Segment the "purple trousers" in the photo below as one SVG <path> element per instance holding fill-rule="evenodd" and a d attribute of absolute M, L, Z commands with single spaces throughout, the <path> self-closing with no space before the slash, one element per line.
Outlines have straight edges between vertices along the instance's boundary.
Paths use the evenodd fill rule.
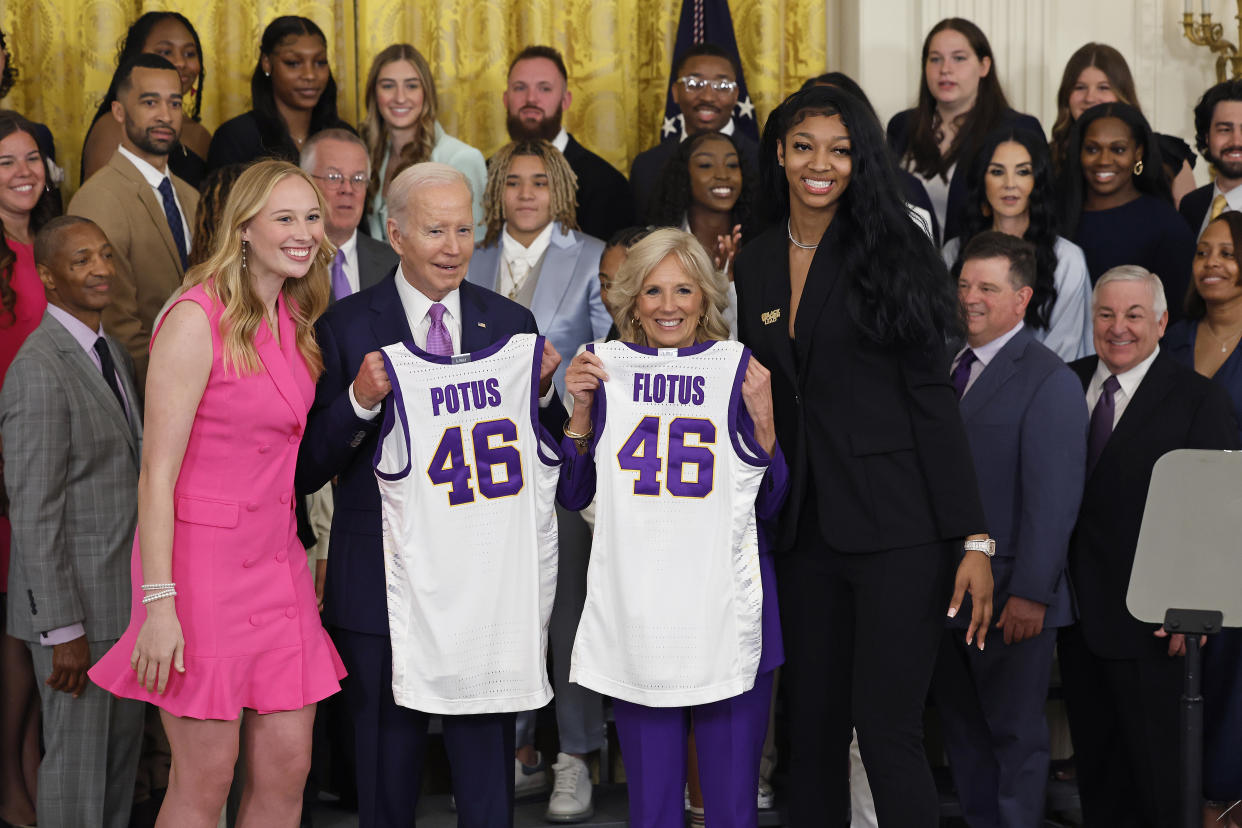
<path fill-rule="evenodd" d="M 628 781 L 629 824 L 635 828 L 681 828 L 684 824 L 684 791 L 686 783 L 686 760 L 689 728 L 693 721 L 705 815 L 714 828 L 754 828 L 757 824 L 757 789 L 760 762 L 767 729 L 773 674 L 772 670 L 757 675 L 753 688 L 737 696 L 708 704 L 691 707 L 655 708 L 614 700 L 614 714 Z"/>

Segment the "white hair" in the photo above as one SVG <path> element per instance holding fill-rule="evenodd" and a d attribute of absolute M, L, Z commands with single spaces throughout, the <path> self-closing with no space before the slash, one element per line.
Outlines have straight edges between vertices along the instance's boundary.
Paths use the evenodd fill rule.
<path fill-rule="evenodd" d="M 1147 284 L 1151 292 L 1153 312 L 1158 317 L 1168 309 L 1167 300 L 1162 281 L 1157 275 L 1139 265 L 1120 265 L 1105 272 L 1099 279 L 1095 285 L 1092 294 L 1092 309 L 1098 307 L 1098 299 L 1100 291 L 1105 285 L 1114 282 L 1139 282 Z"/>
<path fill-rule="evenodd" d="M 445 164 L 434 162 L 422 162 L 411 166 L 400 173 L 389 185 L 386 199 L 388 216 L 396 221 L 399 226 L 403 226 L 413 197 L 417 191 L 425 188 L 457 183 L 465 186 L 473 202 L 473 192 L 468 179 L 458 169 Z"/>
<path fill-rule="evenodd" d="M 301 150 L 299 161 L 300 168 L 309 174 L 314 175 L 317 149 L 320 143 L 330 140 L 356 145 L 362 149 L 366 158 L 366 171 L 369 180 L 371 172 L 371 164 L 369 148 L 365 142 L 351 131 L 340 128 L 329 128 L 321 131 L 311 136 Z"/>

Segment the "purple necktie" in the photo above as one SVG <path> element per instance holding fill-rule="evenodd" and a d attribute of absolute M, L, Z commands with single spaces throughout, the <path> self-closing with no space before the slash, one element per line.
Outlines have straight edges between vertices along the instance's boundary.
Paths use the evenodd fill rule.
<path fill-rule="evenodd" d="M 970 376 L 973 363 L 977 361 L 977 357 L 968 347 L 962 354 L 952 372 L 951 379 L 956 392 L 957 399 L 961 399 L 965 392 Z"/>
<path fill-rule="evenodd" d="M 1114 395 L 1121 385 L 1115 375 L 1110 375 L 1103 384 L 1102 392 L 1092 412 L 1090 420 L 1087 451 L 1087 466 L 1088 474 L 1094 468 L 1112 432 L 1115 415 L 1115 402 Z"/>
<path fill-rule="evenodd" d="M 333 298 L 339 300 L 349 295 L 353 292 L 344 269 L 345 257 L 343 250 L 338 249 L 333 260 L 331 267 Z"/>
<path fill-rule="evenodd" d="M 432 304 L 428 312 L 431 322 L 427 336 L 426 351 L 434 355 L 449 356 L 453 354 L 452 342 L 447 328 L 443 321 L 443 317 L 446 310 L 445 306 L 438 302 Z"/>

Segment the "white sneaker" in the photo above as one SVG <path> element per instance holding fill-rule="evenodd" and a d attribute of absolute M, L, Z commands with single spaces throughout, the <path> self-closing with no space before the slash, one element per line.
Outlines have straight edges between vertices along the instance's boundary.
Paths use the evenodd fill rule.
<path fill-rule="evenodd" d="M 757 804 L 759 810 L 768 810 L 774 807 L 775 800 L 773 788 L 767 780 L 759 779 L 758 786 Z"/>
<path fill-rule="evenodd" d="M 549 822 L 568 823 L 583 821 L 593 816 L 593 788 L 589 769 L 585 761 L 567 753 L 558 753 L 557 761 L 552 768 L 554 776 L 554 786 L 544 818 Z"/>
<path fill-rule="evenodd" d="M 514 791 L 515 799 L 522 799 L 534 797 L 544 794 L 551 788 L 548 767 L 541 754 L 536 752 L 537 763 L 533 766 L 527 766 L 515 757 L 515 784 Z"/>

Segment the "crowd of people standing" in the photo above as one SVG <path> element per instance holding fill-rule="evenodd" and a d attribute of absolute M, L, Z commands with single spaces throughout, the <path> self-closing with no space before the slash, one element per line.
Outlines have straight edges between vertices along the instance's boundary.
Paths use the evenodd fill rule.
<path fill-rule="evenodd" d="M 546 795 L 549 822 L 584 822 L 595 810 L 591 763 L 614 715 L 635 826 L 757 826 L 759 810 L 779 807 L 787 825 L 938 826 L 939 796 L 924 740 L 924 718 L 937 715 L 956 797 L 971 828 L 1042 826 L 1052 757 L 1045 703 L 1059 664 L 1084 825 L 1170 828 L 1183 814 L 1177 756 L 1184 639 L 1130 616 L 1125 599 L 1152 467 L 1169 450 L 1242 448 L 1242 272 L 1242 80 L 1212 85 L 1194 107 L 1195 146 L 1215 176 L 1196 190 L 1191 147 L 1147 122 L 1123 55 L 1088 42 L 1067 61 L 1051 129 L 1009 106 L 985 32 L 961 17 L 939 21 L 923 42 L 918 101 L 883 125 L 859 84 L 839 71 L 808 79 L 769 114 L 758 143 L 734 127 L 740 68 L 726 49 L 704 42 L 675 57 L 671 92 L 686 126 L 637 156 L 626 176 L 566 131 L 572 82 L 557 50 L 533 44 L 513 55 L 500 99 L 511 141 L 488 156 L 442 128 L 432 64 L 411 44 L 393 43 L 372 58 L 357 126 L 340 118 L 326 34 L 307 17 L 279 16 L 262 32 L 247 110 L 210 131 L 200 120 L 208 56 L 186 15 L 148 11 L 131 25 L 83 144 L 80 186 L 65 205 L 52 133 L 14 112 L 0 111 L 0 432 L 3 456 L 0 825 L 215 826 L 224 811 L 238 826 L 304 825 L 319 787 L 334 790 L 367 827 L 412 825 L 424 778 L 430 718 L 439 716 L 460 825 L 512 825 L 514 799 Z M 1205 646 L 1204 824 L 1241 825 L 1242 635 L 1226 630 Z M 432 418 L 460 403 L 506 409 L 447 427 Z M 552 696 L 556 736 L 539 732 L 537 712 Z M 5 95 L 14 67 L 0 34 Z"/>

